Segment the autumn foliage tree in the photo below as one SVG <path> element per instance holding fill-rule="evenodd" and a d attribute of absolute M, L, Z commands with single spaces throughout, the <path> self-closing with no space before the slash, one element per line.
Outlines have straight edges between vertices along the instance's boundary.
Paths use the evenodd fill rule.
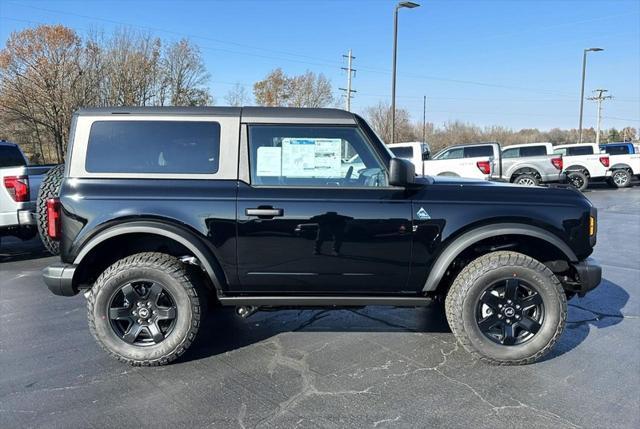
<path fill-rule="evenodd" d="M 82 38 L 75 31 L 60 25 L 44 25 L 12 33 L 0 53 L 0 137 L 16 141 L 37 161 L 62 162 L 64 158 L 72 114 L 78 107 L 111 106 L 205 105 L 213 101 L 207 85 L 209 77 L 198 48 L 185 39 L 169 44 L 164 48 L 161 40 L 147 34 L 124 30 L 117 31 L 109 37 L 94 33 Z"/>
<path fill-rule="evenodd" d="M 41 155 L 43 154 L 45 142 L 52 138 L 53 153 L 46 154 L 52 159 L 58 162 L 62 161 L 72 113 L 77 106 L 85 103 L 83 92 L 77 90 L 78 83 L 83 77 L 83 50 L 81 40 L 75 32 L 62 25 L 38 27 L 11 34 L 4 49 L 0 53 L 0 104 L 3 120 L 20 124 L 27 128 L 35 138 Z"/>
<path fill-rule="evenodd" d="M 317 75 L 313 72 L 309 71 L 301 75 L 293 76 L 287 76 L 279 67 L 269 73 L 264 79 L 255 83 L 253 88 L 256 104 L 266 106 L 308 107 L 313 108 L 325 107 L 332 104 L 334 100 L 330 81 L 321 73 Z"/>

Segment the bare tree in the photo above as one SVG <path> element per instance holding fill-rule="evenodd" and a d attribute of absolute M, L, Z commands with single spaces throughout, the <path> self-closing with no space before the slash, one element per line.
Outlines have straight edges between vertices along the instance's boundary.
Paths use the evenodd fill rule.
<path fill-rule="evenodd" d="M 293 107 L 303 107 L 316 108 L 325 107 L 332 104 L 334 99 L 332 92 L 332 87 L 330 81 L 321 73 L 318 75 L 308 70 L 305 74 L 289 78 L 289 83 L 288 88 L 290 94 L 288 98 L 287 105 Z"/>
<path fill-rule="evenodd" d="M 102 89 L 101 100 L 105 105 L 118 106 L 142 106 L 156 104 L 158 78 L 160 70 L 161 46 L 160 40 L 149 35 L 127 30 L 119 30 L 107 41 L 102 49 L 102 60 L 104 64 L 104 70 L 100 85 Z"/>
<path fill-rule="evenodd" d="M 225 97 L 225 100 L 229 106 L 233 106 L 238 107 L 246 105 L 249 101 L 249 96 L 244 86 L 237 82 L 229 91 Z"/>
<path fill-rule="evenodd" d="M 366 109 L 366 115 L 372 127 L 384 142 L 387 143 L 391 141 L 391 109 L 389 104 L 384 102 L 380 102 L 376 105 Z M 396 123 L 396 137 L 395 141 L 399 142 L 414 141 L 419 140 L 416 130 L 417 127 L 410 123 L 410 114 L 404 109 L 396 109 L 396 113 L 395 117 Z"/>
<path fill-rule="evenodd" d="M 183 39 L 169 46 L 165 52 L 165 56 L 162 63 L 163 73 L 163 84 L 168 91 L 168 96 L 171 105 L 177 106 L 186 105 L 188 106 L 209 104 L 212 100 L 211 94 L 206 86 L 210 76 L 207 71 L 198 48 L 185 39 Z"/>

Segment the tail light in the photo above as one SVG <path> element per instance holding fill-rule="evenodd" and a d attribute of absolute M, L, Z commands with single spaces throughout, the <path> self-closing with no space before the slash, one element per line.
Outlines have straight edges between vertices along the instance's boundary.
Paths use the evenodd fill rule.
<path fill-rule="evenodd" d="M 30 197 L 28 176 L 5 176 L 4 179 L 4 186 L 12 197 L 14 201 L 19 202 L 28 202 Z"/>
<path fill-rule="evenodd" d="M 603 156 L 599 158 L 599 160 L 603 166 L 608 167 L 609 167 L 610 163 L 609 162 L 609 157 L 607 156 Z"/>
<path fill-rule="evenodd" d="M 47 212 L 47 233 L 49 237 L 54 240 L 59 240 L 61 236 L 60 208 L 60 202 L 58 198 L 52 198 L 47 200 L 46 204 Z"/>
<path fill-rule="evenodd" d="M 551 162 L 555 168 L 561 171 L 563 168 L 563 161 L 562 157 L 556 157 L 558 158 L 553 158 L 552 157 Z"/>
<path fill-rule="evenodd" d="M 484 174 L 490 174 L 491 172 L 491 165 L 489 161 L 478 161 L 476 164 L 479 170 Z"/>

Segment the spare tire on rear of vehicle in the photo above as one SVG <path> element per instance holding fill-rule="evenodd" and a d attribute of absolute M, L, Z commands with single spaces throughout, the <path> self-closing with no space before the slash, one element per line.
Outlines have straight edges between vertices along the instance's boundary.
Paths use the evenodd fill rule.
<path fill-rule="evenodd" d="M 38 231 L 42 242 L 48 251 L 54 255 L 59 255 L 59 242 L 51 239 L 47 233 L 47 205 L 46 203 L 48 199 L 58 197 L 60 192 L 60 188 L 64 173 L 64 164 L 60 164 L 50 169 L 44 178 L 38 193 L 36 209 Z"/>

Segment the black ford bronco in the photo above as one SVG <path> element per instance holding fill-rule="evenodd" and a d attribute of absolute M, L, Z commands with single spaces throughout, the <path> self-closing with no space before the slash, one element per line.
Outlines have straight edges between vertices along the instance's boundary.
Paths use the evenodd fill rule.
<path fill-rule="evenodd" d="M 44 280 L 53 294 L 71 296 L 83 291 L 87 298 L 89 327 L 99 344 L 114 357 L 134 365 L 160 365 L 174 360 L 189 348 L 210 305 L 235 306 L 240 316 L 247 317 L 257 310 L 276 307 L 422 306 L 444 301 L 448 323 L 459 342 L 479 359 L 496 364 L 529 364 L 551 350 L 564 330 L 569 297 L 593 290 L 601 282 L 601 269 L 587 260 L 596 242 L 597 218 L 593 205 L 579 192 L 566 188 L 531 187 L 444 177 L 415 177 L 413 164 L 393 156 L 363 119 L 346 111 L 330 109 L 234 108 L 200 108 L 142 108 L 86 109 L 75 113 L 64 174 L 57 172 L 59 193 L 46 200 L 46 232 L 59 248 L 61 261 L 44 269 Z"/>

